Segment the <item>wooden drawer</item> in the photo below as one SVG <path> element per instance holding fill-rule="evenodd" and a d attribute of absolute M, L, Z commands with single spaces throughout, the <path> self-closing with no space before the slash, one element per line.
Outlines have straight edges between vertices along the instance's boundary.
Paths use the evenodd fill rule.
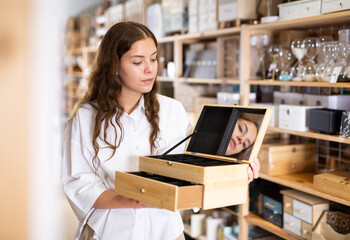
<path fill-rule="evenodd" d="M 299 10 L 300 17 L 306 17 L 320 15 L 321 11 L 321 0 L 311 0 L 309 1 L 308 1 L 300 3 Z"/>
<path fill-rule="evenodd" d="M 269 144 L 263 144 L 260 151 L 259 155 L 259 159 L 261 164 L 261 172 L 267 174 L 271 176 L 279 175 L 288 174 L 306 171 L 313 171 L 315 168 L 316 152 L 316 148 L 315 144 L 299 144 L 289 145 L 281 143 L 273 143 Z"/>
<path fill-rule="evenodd" d="M 150 175 L 144 172 L 118 172 L 117 170 L 116 174 L 115 191 L 116 193 L 156 207 L 167 209 L 173 211 L 181 209 L 188 209 L 196 207 L 202 207 L 203 186 L 180 180 L 156 175 Z"/>
<path fill-rule="evenodd" d="M 309 240 L 313 239 L 312 238 L 312 225 L 302 221 L 301 224 L 301 234 L 302 238 Z"/>
<path fill-rule="evenodd" d="M 291 197 L 285 196 L 283 198 L 283 211 L 291 215 L 293 215 L 293 199 Z"/>
<path fill-rule="evenodd" d="M 309 223 L 312 223 L 312 206 L 311 206 L 300 201 L 294 199 L 293 202 L 293 215 L 298 218 Z"/>
<path fill-rule="evenodd" d="M 247 171 L 248 165 L 229 162 L 208 158 L 199 157 L 188 154 L 170 154 L 163 159 L 159 159 L 158 156 L 140 157 L 139 162 L 139 169 L 142 171 L 161 175 L 201 184 L 206 184 L 225 181 L 236 181 L 244 184 L 248 183 L 247 178 L 248 180 Z"/>
<path fill-rule="evenodd" d="M 284 213 L 283 216 L 283 228 L 299 236 L 301 236 L 301 220 L 287 213 Z"/>

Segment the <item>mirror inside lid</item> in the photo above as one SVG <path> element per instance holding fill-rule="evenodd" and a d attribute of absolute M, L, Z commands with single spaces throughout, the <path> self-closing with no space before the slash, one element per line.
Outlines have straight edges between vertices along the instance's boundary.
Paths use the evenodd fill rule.
<path fill-rule="evenodd" d="M 187 152 L 197 153 L 209 155 L 224 156 L 225 158 L 229 158 L 237 160 L 247 160 L 252 161 L 251 156 L 255 157 L 259 150 L 261 143 L 266 131 L 271 114 L 271 110 L 267 108 L 235 106 L 209 105 L 204 105 L 201 112 L 189 143 L 187 147 Z"/>
<path fill-rule="evenodd" d="M 237 110 L 231 107 L 204 106 L 198 119 L 190 141 L 187 147 L 187 152 L 199 153 L 222 156 L 224 155 L 227 147 L 230 134 L 232 134 L 233 130 L 239 114 Z"/>

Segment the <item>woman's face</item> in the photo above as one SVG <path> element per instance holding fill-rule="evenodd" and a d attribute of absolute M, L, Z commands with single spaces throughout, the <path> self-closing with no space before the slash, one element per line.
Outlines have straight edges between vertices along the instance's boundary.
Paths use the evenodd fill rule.
<path fill-rule="evenodd" d="M 227 156 L 239 153 L 253 144 L 256 138 L 257 134 L 257 128 L 256 126 L 253 122 L 245 120 L 246 119 L 239 118 L 237 121 L 236 125 L 230 140 L 226 153 Z"/>
<path fill-rule="evenodd" d="M 151 91 L 154 83 L 157 72 L 158 67 L 157 56 L 157 49 L 155 43 L 152 38 L 147 38 L 135 42 L 127 52 L 121 57 L 120 61 L 120 65 L 117 73 L 122 83 L 122 94 L 131 96 L 132 95 L 140 95 Z"/>

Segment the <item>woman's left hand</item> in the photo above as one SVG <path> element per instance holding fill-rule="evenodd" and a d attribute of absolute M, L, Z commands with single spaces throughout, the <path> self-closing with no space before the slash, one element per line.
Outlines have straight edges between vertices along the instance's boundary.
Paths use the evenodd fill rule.
<path fill-rule="evenodd" d="M 257 179 L 259 176 L 260 167 L 260 163 L 258 159 L 259 158 L 255 158 L 252 163 L 251 162 L 248 168 L 248 183 L 249 183 L 255 179 Z"/>

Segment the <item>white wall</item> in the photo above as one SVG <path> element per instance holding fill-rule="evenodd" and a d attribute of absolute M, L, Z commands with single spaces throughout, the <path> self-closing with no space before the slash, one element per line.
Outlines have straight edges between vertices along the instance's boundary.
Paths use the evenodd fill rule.
<path fill-rule="evenodd" d="M 64 105 L 63 86 L 63 44 L 65 24 L 69 16 L 76 15 L 86 9 L 99 4 L 103 4 L 103 0 L 33 0 L 31 20 L 31 40 L 30 47 L 31 65 L 33 76 L 33 81 L 30 85 L 29 100 L 31 104 L 30 113 L 30 123 L 29 138 L 31 153 L 29 168 L 30 196 L 30 217 L 29 221 L 30 225 L 30 239 L 41 240 L 61 240 L 65 239 L 63 228 L 64 228 L 66 220 L 60 207 L 63 197 L 60 181 L 61 159 L 61 149 L 63 126 L 62 121 Z"/>

